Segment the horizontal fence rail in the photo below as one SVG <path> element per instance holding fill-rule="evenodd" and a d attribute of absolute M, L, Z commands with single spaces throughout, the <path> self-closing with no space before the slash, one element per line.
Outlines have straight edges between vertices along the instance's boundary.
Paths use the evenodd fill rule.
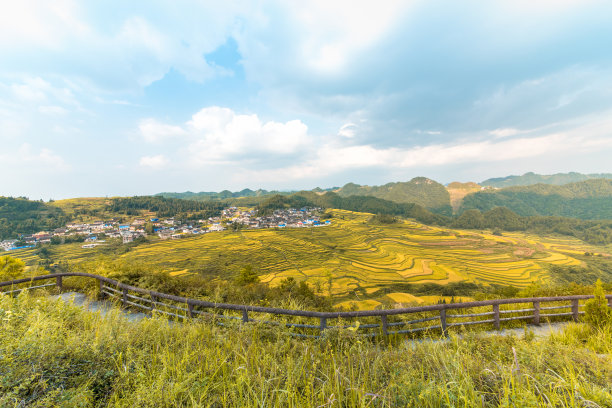
<path fill-rule="evenodd" d="M 453 327 L 484 325 L 500 330 L 503 322 L 518 321 L 539 325 L 543 318 L 550 320 L 570 320 L 578 321 L 584 306 L 581 302 L 594 297 L 590 295 L 501 299 L 379 310 L 332 312 L 308 311 L 212 302 L 177 296 L 131 286 L 103 276 L 77 272 L 66 272 L 0 282 L 0 288 L 10 288 L 0 293 L 12 295 L 28 290 L 57 287 L 61 293 L 64 277 L 81 277 L 97 280 L 101 296 L 115 299 L 124 305 L 140 309 L 149 314 L 155 312 L 174 318 L 201 318 L 214 319 L 217 324 L 225 326 L 232 322 L 245 323 L 251 322 L 286 327 L 292 336 L 317 338 L 326 330 L 335 328 L 350 329 L 368 337 L 418 333 L 430 333 L 448 336 L 448 330 Z M 34 285 L 34 282 L 52 279 L 54 283 Z M 612 309 L 612 294 L 606 296 L 608 304 Z M 518 305 L 518 309 L 502 309 L 509 305 Z M 272 315 L 281 320 L 267 320 L 266 315 Z M 336 319 L 337 325 L 328 325 L 330 319 Z M 25 284 L 31 284 L 25 287 L 18 287 Z"/>

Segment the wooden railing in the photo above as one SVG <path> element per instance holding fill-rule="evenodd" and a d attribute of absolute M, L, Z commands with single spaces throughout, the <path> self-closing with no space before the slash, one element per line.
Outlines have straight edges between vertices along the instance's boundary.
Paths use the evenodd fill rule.
<path fill-rule="evenodd" d="M 521 321 L 537 325 L 544 321 L 579 320 L 585 300 L 594 297 L 587 295 L 502 299 L 379 310 L 335 312 L 308 311 L 212 302 L 171 295 L 128 285 L 106 277 L 85 273 L 67 272 L 21 279 L 0 283 L 0 288 L 10 287 L 10 290 L 0 293 L 15 294 L 27 290 L 55 287 L 61 292 L 64 277 L 80 277 L 98 280 L 100 295 L 116 299 L 124 305 L 140 309 L 148 313 L 155 311 L 179 319 L 199 317 L 213 319 L 222 326 L 232 319 L 243 323 L 254 322 L 287 327 L 291 335 L 302 337 L 318 337 L 328 328 L 350 328 L 365 336 L 392 335 L 424 332 L 446 336 L 452 327 L 483 325 L 499 330 L 504 322 Z M 54 283 L 34 285 L 34 281 L 56 280 Z M 612 295 L 606 295 L 608 304 L 612 309 Z M 330 319 L 339 322 L 334 327 L 327 324 Z M 511 305 L 519 305 L 517 309 L 510 309 Z M 270 315 L 275 316 L 276 320 L 268 320 Z M 313 325 L 312 319 L 317 319 Z"/>

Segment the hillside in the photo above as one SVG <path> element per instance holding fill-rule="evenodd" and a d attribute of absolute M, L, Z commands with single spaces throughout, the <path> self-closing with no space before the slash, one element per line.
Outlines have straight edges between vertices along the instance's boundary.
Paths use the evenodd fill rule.
<path fill-rule="evenodd" d="M 575 172 L 565 173 L 559 173 L 551 175 L 542 175 L 531 172 L 528 172 L 521 176 L 511 176 L 496 178 L 490 178 L 480 183 L 480 185 L 489 187 L 502 188 L 514 186 L 526 186 L 536 184 L 543 184 L 560 185 L 588 180 L 591 179 L 612 179 L 612 173 L 590 174 L 583 174 Z"/>
<path fill-rule="evenodd" d="M 555 336 L 536 338 L 529 334 L 508 337 L 467 334 L 446 342 L 391 341 L 386 344 L 355 337 L 350 330 L 330 330 L 323 340 L 287 337 L 285 329 L 264 328 L 255 323 L 240 327 L 233 325 L 221 327 L 206 319 L 170 325 L 164 317 L 130 323 L 118 313 L 103 315 L 86 312 L 77 306 L 41 297 L 20 296 L 16 297 L 2 296 L 0 300 L 0 406 L 81 407 L 406 407 L 468 406 L 472 407 L 527 406 L 610 406 L 612 373 L 611 349 L 612 329 L 607 326 L 597 331 L 583 325 L 572 324 Z"/>
<path fill-rule="evenodd" d="M 372 308 L 376 305 L 426 301 L 422 296 L 459 295 L 468 297 L 470 292 L 494 285 L 529 286 L 533 281 L 566 283 L 571 282 L 592 283 L 598 276 L 610 280 L 612 269 L 608 264 L 610 257 L 585 257 L 584 253 L 607 254 L 606 248 L 589 245 L 574 238 L 540 236 L 532 234 L 506 232 L 501 236 L 480 230 L 469 231 L 428 226 L 410 221 L 402 221 L 391 224 L 381 224 L 371 220 L 372 214 L 332 210 L 331 225 L 322 227 L 225 231 L 175 240 L 162 241 L 154 237 L 138 245 L 100 246 L 93 249 L 82 248 L 80 244 L 51 245 L 43 251 L 39 249 L 12 251 L 10 255 L 23 259 L 29 266 L 40 263 L 66 265 L 75 270 L 99 273 L 104 270 L 114 273 L 122 272 L 125 279 L 137 279 L 136 269 L 146 266 L 146 271 L 164 271 L 181 280 L 199 276 L 208 281 L 231 281 L 246 267 L 252 268 L 263 282 L 275 287 L 281 285 L 285 278 L 294 278 L 297 282 L 305 281 L 321 296 L 333 296 L 334 303 L 366 301 L 356 307 Z M 208 300 L 217 295 L 227 299 L 260 302 L 255 294 L 227 292 L 209 287 L 202 293 Z M 146 284 L 146 273 L 131 284 Z M 609 266 L 590 267 L 591 263 L 599 260 Z M 555 265 L 562 270 L 552 275 L 550 271 Z M 494 211 L 488 218 L 506 215 Z M 172 281 L 167 281 L 168 290 L 173 290 Z M 115 262 L 103 267 L 105 261 Z"/>
<path fill-rule="evenodd" d="M 58 207 L 39 201 L 32 201 L 25 198 L 0 197 L 0 240 L 12 238 L 18 238 L 20 234 L 32 234 L 44 230 L 49 230 L 63 226 L 68 219 L 65 213 Z"/>
<path fill-rule="evenodd" d="M 477 209 L 481 211 L 487 211 L 499 206 L 507 207 L 519 215 L 528 216 L 558 216 L 585 219 L 612 219 L 612 180 L 600 179 L 594 179 L 581 182 L 567 184 L 560 186 L 542 184 L 520 187 L 510 187 L 499 190 L 484 190 L 467 195 L 464 199 L 459 212 L 471 209 Z"/>
<path fill-rule="evenodd" d="M 472 182 L 463 183 L 457 182 L 453 182 L 448 184 L 446 188 L 449 193 L 451 206 L 453 208 L 453 212 L 457 212 L 461 205 L 464 197 L 468 194 L 479 191 L 483 188 L 479 185 Z"/>
<path fill-rule="evenodd" d="M 402 182 L 390 183 L 380 186 L 363 186 L 352 183 L 347 184 L 334 192 L 343 197 L 354 196 L 371 196 L 399 203 L 415 203 L 429 210 L 440 214 L 451 215 L 450 198 L 449 193 L 443 185 L 433 180 L 423 177 L 417 177 L 407 182 Z"/>

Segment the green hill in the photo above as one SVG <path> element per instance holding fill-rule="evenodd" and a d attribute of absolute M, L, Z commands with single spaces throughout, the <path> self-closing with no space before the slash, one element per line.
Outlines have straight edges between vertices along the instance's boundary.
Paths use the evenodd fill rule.
<path fill-rule="evenodd" d="M 39 201 L 32 201 L 25 198 L 0 197 L 0 240 L 11 238 L 18 238 L 20 234 L 32 234 L 44 230 L 54 229 L 62 226 L 66 223 L 67 218 L 62 210 L 55 206 Z"/>
<path fill-rule="evenodd" d="M 464 197 L 460 212 L 472 209 L 477 209 L 481 211 L 487 211 L 497 207 L 506 207 L 520 215 L 527 216 L 557 216 L 584 219 L 612 219 L 612 180 L 600 179 L 594 179 L 581 182 L 567 184 L 561 186 L 542 184 L 520 187 L 510 187 L 499 190 L 486 190 L 473 193 Z"/>
<path fill-rule="evenodd" d="M 559 173 L 551 175 L 542 175 L 531 172 L 528 172 L 521 176 L 514 176 L 516 175 L 498 178 L 490 178 L 480 183 L 480 185 L 489 187 L 502 188 L 514 186 L 526 186 L 536 184 L 543 184 L 560 185 L 588 180 L 591 179 L 612 179 L 612 173 L 590 174 L 583 174 L 575 172 L 565 173 Z"/>
<path fill-rule="evenodd" d="M 334 192 L 343 197 L 354 196 L 371 196 L 399 203 L 413 203 L 421 206 L 439 214 L 449 215 L 453 212 L 450 206 L 450 195 L 446 188 L 441 184 L 433 180 L 423 177 L 417 177 L 407 182 L 388 183 L 380 186 L 363 186 L 352 183 L 347 184 Z"/>

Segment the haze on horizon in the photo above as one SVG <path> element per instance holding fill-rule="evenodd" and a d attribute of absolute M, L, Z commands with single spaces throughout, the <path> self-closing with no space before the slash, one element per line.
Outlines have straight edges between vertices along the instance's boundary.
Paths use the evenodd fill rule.
<path fill-rule="evenodd" d="M 609 2 L 584 0 L 467 2 L 415 1 L 358 2 L 318 0 L 301 4 L 276 1 L 250 2 L 146 1 L 120 2 L 34 1 L 0 2 L 0 171 L 3 175 L 0 194 L 44 199 L 83 196 L 151 194 L 163 191 L 208 191 L 254 189 L 293 190 L 337 186 L 347 183 L 380 184 L 425 176 L 441 182 L 474 181 L 532 171 L 547 174 L 572 171 L 594 173 L 611 172 L 612 142 L 612 6 Z"/>

